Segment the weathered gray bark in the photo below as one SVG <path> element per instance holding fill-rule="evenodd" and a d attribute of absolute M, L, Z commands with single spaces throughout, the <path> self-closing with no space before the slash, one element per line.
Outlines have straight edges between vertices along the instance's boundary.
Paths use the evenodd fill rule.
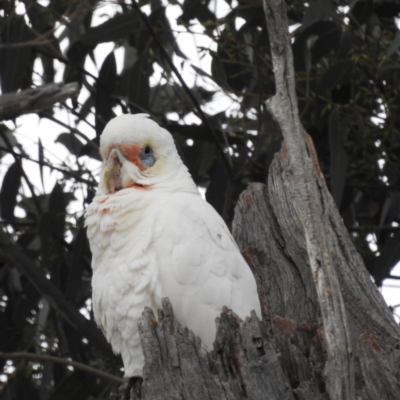
<path fill-rule="evenodd" d="M 79 92 L 79 88 L 78 83 L 63 84 L 49 84 L 32 89 L 23 90 L 17 93 L 10 93 L 0 96 L 0 120 L 6 120 L 15 118 L 21 115 L 41 111 L 54 105 L 55 103 L 64 101 L 77 96 Z"/>
<path fill-rule="evenodd" d="M 205 353 L 197 339 L 174 319 L 169 302 L 165 300 L 157 322 L 151 311 L 146 310 L 140 322 L 140 330 L 145 357 L 142 399 L 345 399 L 400 399 L 400 331 L 376 286 L 372 282 L 360 257 L 353 245 L 324 181 L 311 139 L 306 135 L 299 119 L 295 92 L 293 64 L 284 3 L 280 0 L 264 0 L 271 45 L 277 93 L 266 105 L 280 125 L 284 138 L 282 149 L 275 157 L 269 172 L 268 186 L 261 184 L 252 184 L 241 196 L 237 206 L 233 225 L 234 235 L 256 277 L 263 314 L 261 322 L 253 315 L 242 322 L 229 311 L 224 311 L 217 323 L 218 331 L 213 352 Z"/>
<path fill-rule="evenodd" d="M 268 333 L 267 325 L 259 320 L 254 313 L 244 322 L 227 309 L 223 312 L 217 322 L 217 334 L 213 352 L 208 353 L 202 348 L 200 340 L 189 330 L 178 323 L 174 317 L 172 308 L 167 298 L 163 300 L 163 307 L 158 316 L 158 323 L 151 309 L 146 309 L 139 323 L 140 334 L 146 361 L 143 372 L 142 399 L 160 400 L 171 399 L 194 399 L 198 400 L 215 399 L 294 399 L 289 382 L 280 364 Z"/>

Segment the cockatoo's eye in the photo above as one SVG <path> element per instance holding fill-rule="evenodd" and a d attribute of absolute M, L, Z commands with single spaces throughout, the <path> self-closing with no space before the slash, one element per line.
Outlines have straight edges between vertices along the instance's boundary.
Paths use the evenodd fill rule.
<path fill-rule="evenodd" d="M 144 145 L 146 146 L 142 147 L 139 153 L 139 158 L 142 164 L 146 165 L 147 167 L 151 167 L 155 164 L 156 160 L 154 156 L 152 148 L 148 145 Z"/>
<path fill-rule="evenodd" d="M 151 154 L 152 152 L 152 148 L 151 150 L 150 146 L 146 145 L 148 146 L 145 146 L 143 150 L 144 152 L 144 154 Z"/>

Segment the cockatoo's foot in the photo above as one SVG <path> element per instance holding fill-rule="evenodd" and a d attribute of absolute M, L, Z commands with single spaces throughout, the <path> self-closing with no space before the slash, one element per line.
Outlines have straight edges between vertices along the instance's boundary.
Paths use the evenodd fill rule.
<path fill-rule="evenodd" d="M 143 379 L 140 377 L 132 377 L 130 378 L 125 378 L 123 383 L 119 388 L 118 392 L 119 390 L 120 399 L 123 400 L 140 400 L 141 398 L 141 387 Z"/>

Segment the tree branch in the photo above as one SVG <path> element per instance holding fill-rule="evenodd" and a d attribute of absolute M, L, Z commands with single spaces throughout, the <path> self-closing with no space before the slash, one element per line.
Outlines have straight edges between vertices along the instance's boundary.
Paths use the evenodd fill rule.
<path fill-rule="evenodd" d="M 75 368 L 96 375 L 105 379 L 119 383 L 123 383 L 125 381 L 123 379 L 113 375 L 91 367 L 81 363 L 75 361 L 53 356 L 48 355 L 44 354 L 40 354 L 25 352 L 18 352 L 12 353 L 0 352 L 0 358 L 7 359 L 28 359 L 40 361 L 50 361 L 56 363 L 74 367 Z"/>
<path fill-rule="evenodd" d="M 315 180 L 315 173 L 314 168 L 319 165 L 317 160 L 313 160 L 306 147 L 305 132 L 299 117 L 295 87 L 295 77 L 293 63 L 293 58 L 287 21 L 285 4 L 283 0 L 263 0 L 269 35 L 276 86 L 276 94 L 267 101 L 267 107 L 279 124 L 285 141 L 289 163 L 287 172 L 296 178 L 296 211 L 303 227 L 307 246 L 308 258 L 317 292 L 322 315 L 326 342 L 328 350 L 328 359 L 325 370 L 327 378 L 327 391 L 332 399 L 346 399 L 355 398 L 355 384 L 353 352 L 345 306 L 333 255 L 329 245 L 322 218 L 323 206 L 319 201 L 320 195 Z"/>
<path fill-rule="evenodd" d="M 0 96 L 0 120 L 4 120 L 13 119 L 21 115 L 31 113 L 38 112 L 52 106 L 58 102 L 62 102 L 70 98 L 76 97 L 79 92 L 79 85 L 75 81 L 74 83 L 64 84 L 49 84 L 36 88 L 23 90 L 17 93 L 8 93 Z"/>

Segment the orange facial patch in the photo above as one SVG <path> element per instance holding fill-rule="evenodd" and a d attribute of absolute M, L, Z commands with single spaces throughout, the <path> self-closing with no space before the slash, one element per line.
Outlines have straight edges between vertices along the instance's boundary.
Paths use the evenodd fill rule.
<path fill-rule="evenodd" d="M 106 149 L 106 154 L 108 155 L 111 150 L 115 147 L 119 149 L 124 156 L 126 158 L 131 162 L 135 164 L 141 171 L 145 170 L 147 167 L 141 163 L 141 162 L 138 156 L 140 152 L 141 148 L 139 145 L 129 145 L 125 144 L 123 145 L 119 145 L 110 147 Z"/>
<path fill-rule="evenodd" d="M 138 155 L 140 151 L 140 146 L 138 145 L 118 145 L 117 147 L 126 158 L 133 163 L 137 164 L 138 160 Z"/>

